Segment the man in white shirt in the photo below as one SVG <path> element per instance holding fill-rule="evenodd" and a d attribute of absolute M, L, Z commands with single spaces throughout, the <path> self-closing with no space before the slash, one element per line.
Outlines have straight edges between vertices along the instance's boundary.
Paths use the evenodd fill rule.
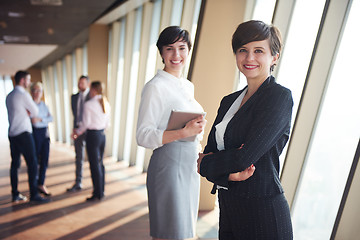
<path fill-rule="evenodd" d="M 80 125 L 82 121 L 83 111 L 84 102 L 90 99 L 89 90 L 89 84 L 90 80 L 88 76 L 82 75 L 78 81 L 78 85 L 79 93 L 71 95 L 71 103 L 74 122 L 73 125 L 73 135 L 77 129 Z M 68 192 L 73 192 L 82 190 L 82 179 L 83 165 L 85 153 L 85 139 L 86 133 L 85 133 L 74 139 L 74 144 L 76 157 L 75 161 L 76 165 L 76 172 L 75 170 L 76 176 L 75 183 L 72 187 L 67 189 Z"/>
<path fill-rule="evenodd" d="M 25 201 L 27 198 L 18 192 L 18 170 L 21 164 L 21 153 L 24 156 L 28 170 L 28 179 L 30 191 L 30 202 L 41 203 L 49 202 L 49 199 L 43 198 L 40 196 L 37 188 L 37 176 L 38 170 L 35 146 L 32 134 L 32 126 L 30 117 L 35 117 L 38 113 L 38 108 L 28 92 L 25 89 L 29 87 L 31 77 L 29 73 L 25 71 L 18 71 L 15 75 L 15 88 L 10 92 L 6 98 L 6 105 L 8 113 L 9 129 L 8 134 L 10 145 L 11 154 L 12 162 L 11 160 L 10 176 L 12 191 L 12 202 Z"/>

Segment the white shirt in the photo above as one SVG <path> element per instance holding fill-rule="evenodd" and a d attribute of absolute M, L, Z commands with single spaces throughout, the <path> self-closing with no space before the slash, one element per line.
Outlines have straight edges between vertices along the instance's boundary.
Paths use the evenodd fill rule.
<path fill-rule="evenodd" d="M 216 129 L 215 134 L 217 145 L 217 149 L 220 151 L 225 149 L 224 142 L 224 135 L 228 124 L 233 117 L 239 109 L 242 101 L 247 91 L 248 90 L 244 90 L 239 96 L 233 103 L 226 113 L 221 122 L 216 125 L 215 127 Z"/>
<path fill-rule="evenodd" d="M 189 80 L 182 78 L 178 78 L 162 70 L 158 70 L 157 74 L 147 83 L 145 85 L 142 91 L 141 103 L 140 103 L 137 127 L 136 138 L 138 145 L 142 146 L 146 148 L 155 149 L 163 146 L 162 142 L 163 134 L 166 129 L 171 112 L 173 110 L 200 112 L 204 111 L 200 104 L 194 99 L 194 86 Z"/>
<path fill-rule="evenodd" d="M 216 129 L 215 134 L 217 146 L 217 149 L 220 151 L 225 149 L 224 142 L 224 136 L 227 126 L 230 121 L 234 116 L 239 109 L 242 101 L 244 97 L 247 92 L 246 88 L 233 103 L 224 116 L 222 121 L 215 126 Z M 228 190 L 228 188 L 220 185 L 216 185 L 217 189 L 223 189 Z"/>
<path fill-rule="evenodd" d="M 32 126 L 30 118 L 38 115 L 38 108 L 28 92 L 21 86 L 17 85 L 8 95 L 6 98 L 6 105 L 8 113 L 9 129 L 8 135 L 11 137 L 17 136 L 25 132 L 32 133 Z M 30 117 L 29 116 L 28 112 L 30 113 Z"/>
<path fill-rule="evenodd" d="M 99 99 L 103 96 L 99 95 L 97 95 L 90 99 L 91 100 L 86 101 L 84 105 L 83 120 L 77 130 L 77 134 L 80 135 L 86 131 L 87 130 L 101 130 L 105 129 L 109 126 L 110 114 L 110 107 L 108 103 L 109 102 L 105 102 L 106 105 L 105 108 L 108 112 L 104 113 L 100 103 L 99 104 Z"/>

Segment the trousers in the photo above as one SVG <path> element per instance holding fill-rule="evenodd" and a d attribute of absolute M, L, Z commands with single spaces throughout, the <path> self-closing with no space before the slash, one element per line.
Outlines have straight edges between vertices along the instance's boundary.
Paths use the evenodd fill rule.
<path fill-rule="evenodd" d="M 83 165 L 84 160 L 85 156 L 85 147 L 86 133 L 84 133 L 76 138 L 74 141 L 75 153 L 75 161 L 76 167 L 75 174 L 76 176 L 75 181 L 76 185 L 81 185 L 82 181 Z"/>
<path fill-rule="evenodd" d="M 103 158 L 106 140 L 105 135 L 103 130 L 87 130 L 86 137 L 86 145 L 91 173 L 91 177 L 93 185 L 93 196 L 100 198 L 104 196 L 105 171 L 103 163 Z"/>
<path fill-rule="evenodd" d="M 282 194 L 260 198 L 243 198 L 228 190 L 220 189 L 218 197 L 219 199 L 220 217 L 219 228 L 219 240 L 292 240 L 293 238 L 292 226 L 289 207 L 284 195 Z"/>
<path fill-rule="evenodd" d="M 10 178 L 12 190 L 12 195 L 16 197 L 19 193 L 18 188 L 18 170 L 21 164 L 21 153 L 24 157 L 27 165 L 28 181 L 30 192 L 30 198 L 33 198 L 38 195 L 37 184 L 37 160 L 34 141 L 32 134 L 28 132 L 23 133 L 13 137 L 9 137 L 11 156 Z"/>
<path fill-rule="evenodd" d="M 35 144 L 36 152 L 38 159 L 39 168 L 38 177 L 38 185 L 44 185 L 45 178 L 46 172 L 48 166 L 49 156 L 50 139 L 48 136 L 47 131 L 47 127 L 43 128 L 37 128 L 33 127 L 33 135 Z"/>

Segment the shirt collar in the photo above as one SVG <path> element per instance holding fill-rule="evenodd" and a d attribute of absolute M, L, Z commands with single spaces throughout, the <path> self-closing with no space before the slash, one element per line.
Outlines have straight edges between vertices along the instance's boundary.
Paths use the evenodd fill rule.
<path fill-rule="evenodd" d="M 163 70 L 160 70 L 159 68 L 158 73 L 158 74 L 164 77 L 172 80 L 177 81 L 181 80 L 183 78 L 178 78 L 171 74 Z"/>
<path fill-rule="evenodd" d="M 274 76 L 270 75 L 260 86 L 256 92 L 258 94 L 269 86 L 269 84 L 271 84 L 275 82 L 275 80 Z"/>
<path fill-rule="evenodd" d="M 25 92 L 25 88 L 19 85 L 16 85 L 15 88 L 16 89 L 22 92 Z"/>
<path fill-rule="evenodd" d="M 96 100 L 103 98 L 102 97 L 102 95 L 100 94 L 96 95 L 92 98 Z"/>
<path fill-rule="evenodd" d="M 89 92 L 89 88 L 88 87 L 85 91 L 81 92 L 79 92 L 81 96 L 85 97 Z"/>

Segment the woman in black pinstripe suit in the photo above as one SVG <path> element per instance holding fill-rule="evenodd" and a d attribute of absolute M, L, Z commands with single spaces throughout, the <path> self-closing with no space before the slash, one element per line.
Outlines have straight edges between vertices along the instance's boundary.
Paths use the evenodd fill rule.
<path fill-rule="evenodd" d="M 271 73 L 280 55 L 281 49 L 281 37 L 278 29 L 262 22 L 252 20 L 239 25 L 232 37 L 232 45 L 238 69 L 246 76 L 248 85 L 243 89 L 224 97 L 221 102 L 216 119 L 212 127 L 204 153 L 199 155 L 198 164 L 200 174 L 215 184 L 212 193 L 219 189 L 218 195 L 220 209 L 219 240 L 260 239 L 287 239 L 292 239 L 292 227 L 288 203 L 284 196 L 279 177 L 279 157 L 289 137 L 293 102 L 290 90 L 276 83 Z"/>

